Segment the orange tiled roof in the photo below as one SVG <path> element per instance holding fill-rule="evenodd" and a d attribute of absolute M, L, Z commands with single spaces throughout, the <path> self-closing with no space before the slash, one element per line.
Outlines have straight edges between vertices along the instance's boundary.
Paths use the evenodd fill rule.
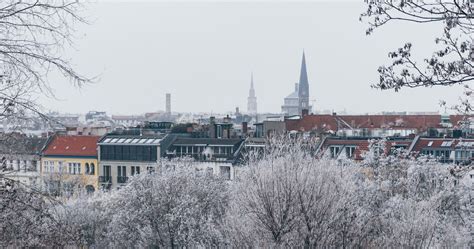
<path fill-rule="evenodd" d="M 97 143 L 100 137 L 101 136 L 55 136 L 42 152 L 43 155 L 48 156 L 92 156 L 97 157 Z"/>

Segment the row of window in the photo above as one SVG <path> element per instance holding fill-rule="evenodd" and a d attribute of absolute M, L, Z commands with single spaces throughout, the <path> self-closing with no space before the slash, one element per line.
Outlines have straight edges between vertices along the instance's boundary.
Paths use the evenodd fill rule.
<path fill-rule="evenodd" d="M 450 150 L 425 150 L 427 149 L 423 150 L 422 151 L 421 153 L 425 155 L 434 156 L 441 159 L 449 159 L 451 152 Z"/>
<path fill-rule="evenodd" d="M 214 147 L 196 146 L 176 146 L 176 153 L 179 154 L 203 154 L 201 153 L 208 154 L 222 154 L 229 155 L 229 156 L 233 154 L 234 149 L 233 147 L 225 146 L 227 147 L 221 146 Z"/>
<path fill-rule="evenodd" d="M 102 165 L 103 169 L 102 176 L 99 176 L 99 181 L 103 183 L 112 183 L 111 169 L 111 165 Z M 117 183 L 125 183 L 128 181 L 127 170 L 127 166 L 123 166 L 119 165 L 116 169 L 117 169 Z M 135 175 L 140 174 L 141 171 L 140 166 L 132 166 L 130 167 L 131 171 L 131 176 Z M 154 167 L 147 166 L 147 173 L 151 173 L 155 171 Z"/>
<path fill-rule="evenodd" d="M 438 158 L 445 159 L 450 159 L 452 152 L 451 150 L 437 150 L 423 149 L 421 153 L 425 155 L 433 156 Z M 474 158 L 474 151 L 466 150 L 458 150 L 454 151 L 454 156 L 456 160 L 461 160 Z"/>
<path fill-rule="evenodd" d="M 21 171 L 27 172 L 25 171 L 36 171 L 37 161 L 35 160 L 28 161 L 26 160 L 3 160 L 1 166 L 6 168 L 9 169 Z"/>
<path fill-rule="evenodd" d="M 124 183 L 128 181 L 127 172 L 127 166 L 124 166 L 118 165 L 116 169 L 117 169 L 117 183 Z M 102 179 L 101 182 L 108 182 L 110 183 L 112 181 L 111 176 L 111 166 L 109 165 L 104 165 L 103 168 L 103 176 L 99 177 Z M 231 178 L 231 167 L 229 166 L 220 166 L 219 168 L 220 176 L 224 178 L 225 179 L 230 180 Z M 135 175 L 140 174 L 140 166 L 130 166 L 131 172 L 131 176 Z M 151 173 L 155 172 L 155 167 L 148 166 L 147 169 L 147 173 Z M 214 170 L 211 166 L 206 169 L 206 173 L 210 174 L 214 174 Z M 170 167 L 172 165 L 167 165 L 166 168 Z"/>
<path fill-rule="evenodd" d="M 231 167 L 229 166 L 219 166 L 219 176 L 226 180 L 230 180 L 231 178 Z M 214 168 L 210 167 L 205 168 L 207 169 L 201 169 L 197 168 L 195 169 L 199 172 L 202 172 L 208 175 L 214 175 Z"/>
<path fill-rule="evenodd" d="M 123 166 L 119 165 L 118 167 L 117 165 L 117 176 L 122 177 L 126 177 L 127 175 L 127 166 Z M 141 171 L 140 166 L 130 166 L 131 172 L 130 172 L 132 177 L 133 176 L 139 174 L 140 174 Z M 103 168 L 103 175 L 106 176 L 110 176 L 111 174 L 111 166 L 109 165 L 104 165 Z M 150 172 L 154 172 L 154 167 L 148 166 L 147 168 L 147 172 L 152 173 Z"/>
<path fill-rule="evenodd" d="M 66 164 L 65 162 L 61 161 L 44 161 L 43 164 L 43 172 L 48 173 L 66 173 L 74 175 L 78 175 L 82 173 L 81 171 L 82 171 L 81 163 L 77 162 L 71 162 Z M 84 174 L 89 175 L 95 175 L 95 164 L 93 163 L 85 163 L 84 166 Z M 57 162 L 57 166 L 56 168 L 56 164 Z"/>
<path fill-rule="evenodd" d="M 129 161 L 157 161 L 158 157 L 157 150 L 157 146 L 147 146 L 117 145 L 102 145 L 100 148 L 100 152 L 101 160 L 111 160 L 122 161 L 120 160 Z"/>

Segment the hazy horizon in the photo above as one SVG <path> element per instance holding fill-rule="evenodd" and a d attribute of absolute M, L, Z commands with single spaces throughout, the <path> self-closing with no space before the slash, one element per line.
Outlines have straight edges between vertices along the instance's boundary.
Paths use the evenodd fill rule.
<path fill-rule="evenodd" d="M 259 112 L 278 113 L 285 97 L 290 94 L 299 78 L 302 52 L 306 53 L 311 99 L 317 111 L 328 110 L 340 111 L 345 109 L 348 113 L 375 113 L 385 111 L 443 111 L 438 102 L 443 99 L 454 105 L 462 92 L 461 87 L 443 87 L 412 89 L 403 89 L 398 93 L 373 89 L 369 86 L 378 81 L 377 67 L 389 63 L 387 53 L 401 46 L 408 41 L 413 42 L 414 56 L 430 56 L 433 49 L 433 40 L 442 30 L 433 25 L 416 25 L 404 23 L 392 23 L 383 27 L 370 36 L 364 35 L 368 24 L 358 21 L 359 15 L 364 9 L 363 1 L 305 2 L 228 2 L 195 1 L 183 2 L 106 2 L 90 4 L 86 14 L 92 20 L 90 25 L 77 26 L 78 34 L 74 50 L 67 50 L 65 56 L 71 58 L 79 71 L 91 76 L 99 75 L 100 79 L 96 83 L 77 88 L 57 77 L 51 77 L 51 86 L 59 100 L 41 97 L 40 101 L 47 110 L 69 113 L 84 113 L 90 110 L 105 111 L 111 114 L 141 114 L 165 109 L 165 93 L 172 93 L 172 110 L 179 112 L 203 112 L 226 113 L 239 107 L 241 111 L 246 112 L 250 77 L 253 71 Z"/>

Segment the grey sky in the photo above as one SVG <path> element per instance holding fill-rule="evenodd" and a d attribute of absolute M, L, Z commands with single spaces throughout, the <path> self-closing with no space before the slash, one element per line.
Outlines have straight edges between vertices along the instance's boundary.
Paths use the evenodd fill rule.
<path fill-rule="evenodd" d="M 72 59 L 79 70 L 89 75 L 101 75 L 100 80 L 95 84 L 78 89 L 52 76 L 51 83 L 59 100 L 51 99 L 40 99 L 45 107 L 53 110 L 72 113 L 93 110 L 102 110 L 115 114 L 128 114 L 150 112 L 164 109 L 165 92 L 172 93 L 173 111 L 186 112 L 225 112 L 234 110 L 236 106 L 245 111 L 251 73 L 253 70 L 259 112 L 279 112 L 284 97 L 290 93 L 299 77 L 299 70 L 303 48 L 306 54 L 310 86 L 310 99 L 315 99 L 316 110 L 345 110 L 355 113 L 370 113 L 384 111 L 435 111 L 440 109 L 438 103 L 441 98 L 455 104 L 461 92 L 460 87 L 440 88 L 405 89 L 398 93 L 371 89 L 369 85 L 379 79 L 376 70 L 379 65 L 388 63 L 387 52 L 402 45 L 407 41 L 413 41 L 416 55 L 427 56 L 433 48 L 433 37 L 441 31 L 432 25 L 414 26 L 401 23 L 393 23 L 378 30 L 370 37 L 365 36 L 366 24 L 359 22 L 358 18 L 364 6 L 362 1 L 300 2 L 267 1 L 253 2 L 198 2 L 105 2 L 92 4 L 87 13 L 93 20 L 91 25 L 78 27 L 79 38 L 76 43 L 76 51 L 67 51 L 66 55 Z"/>

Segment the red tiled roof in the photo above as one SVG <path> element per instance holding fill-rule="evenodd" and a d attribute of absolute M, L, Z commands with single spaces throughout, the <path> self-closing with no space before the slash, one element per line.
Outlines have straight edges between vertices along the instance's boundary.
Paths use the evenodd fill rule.
<path fill-rule="evenodd" d="M 362 160 L 364 152 L 368 152 L 370 143 L 369 139 L 335 139 L 327 138 L 321 148 L 323 152 L 332 145 L 355 146 L 356 148 L 354 152 L 354 160 Z M 385 153 L 388 154 L 391 150 L 392 146 L 400 145 L 404 145 L 408 149 L 412 142 L 412 140 L 404 140 L 390 141 L 391 140 L 385 142 Z"/>
<path fill-rule="evenodd" d="M 356 146 L 356 148 L 354 152 L 354 159 L 358 160 L 362 160 L 362 155 L 364 151 L 368 151 L 369 145 L 369 141 L 367 140 L 334 140 L 328 139 L 323 146 L 324 150 L 325 151 L 329 146 L 334 145 L 342 145 L 346 146 L 349 145 Z"/>
<path fill-rule="evenodd" d="M 330 130 L 337 131 L 337 123 L 335 118 L 331 115 L 308 115 L 298 120 L 285 120 L 286 125 L 286 129 L 289 131 L 293 130 L 300 131 L 308 131 L 321 129 L 326 130 Z"/>
<path fill-rule="evenodd" d="M 455 149 L 458 144 L 462 141 L 463 142 L 474 142 L 474 139 L 468 139 L 440 138 L 420 138 L 416 143 L 413 148 L 411 152 L 418 154 L 424 149 L 439 149 L 443 148 L 450 149 Z M 449 142 L 452 141 L 452 144 L 449 146 L 442 146 L 443 142 Z"/>
<path fill-rule="evenodd" d="M 357 116 L 353 115 L 349 116 L 338 116 L 354 128 L 391 128 L 395 129 L 399 128 L 424 130 L 430 127 L 439 127 L 441 122 L 441 115 L 364 115 Z"/>
<path fill-rule="evenodd" d="M 347 125 L 355 129 L 365 128 L 370 129 L 382 128 L 389 129 L 416 129 L 419 131 L 423 131 L 429 128 L 442 128 L 441 121 L 441 115 L 306 115 L 302 119 L 294 120 L 285 120 L 287 130 L 308 131 L 320 129 L 338 131 L 338 122 L 341 127 L 348 128 Z M 464 116 L 460 115 L 451 115 L 450 119 L 453 126 L 456 126 L 460 120 L 462 120 Z"/>
<path fill-rule="evenodd" d="M 451 124 L 452 122 L 453 127 L 459 127 L 459 125 L 460 121 L 461 121 L 465 118 L 467 117 L 464 115 L 450 115 L 449 117 L 450 119 Z M 471 115 L 470 117 L 472 117 Z"/>
<path fill-rule="evenodd" d="M 55 136 L 49 144 L 47 145 L 42 154 L 46 156 L 92 156 L 97 157 L 97 143 L 100 137 L 101 136 Z"/>

